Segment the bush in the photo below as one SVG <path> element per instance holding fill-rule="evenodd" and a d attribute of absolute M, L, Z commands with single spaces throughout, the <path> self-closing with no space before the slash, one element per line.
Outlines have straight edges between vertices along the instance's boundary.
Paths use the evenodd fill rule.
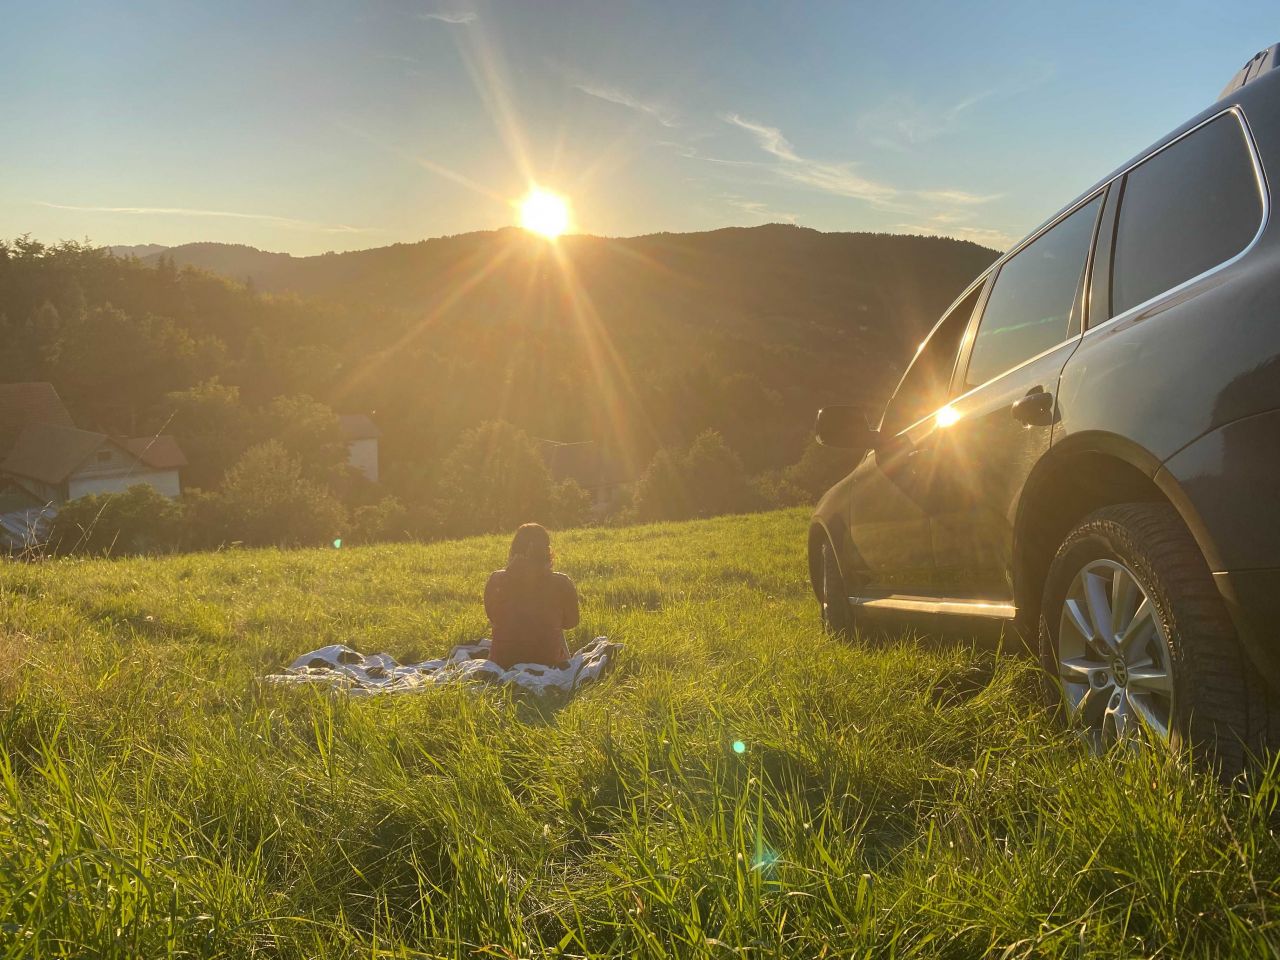
<path fill-rule="evenodd" d="M 505 421 L 491 421 L 466 432 L 442 465 L 439 482 L 439 508 L 446 534 L 459 536 L 508 531 L 525 522 L 548 519 L 552 509 L 554 483 L 535 445 L 523 431 Z"/>
<path fill-rule="evenodd" d="M 409 526 L 409 512 L 401 502 L 393 496 L 387 496 L 375 504 L 359 507 L 354 512 L 350 539 L 357 543 L 370 543 L 405 539 Z"/>
<path fill-rule="evenodd" d="M 146 484 L 138 484 L 121 493 L 97 494 L 78 498 L 64 505 L 52 523 L 49 544 L 56 552 L 114 556 L 172 550 L 178 545 L 182 529 L 183 511 L 181 505 Z"/>
<path fill-rule="evenodd" d="M 302 476 L 302 468 L 298 459 L 290 455 L 279 441 L 272 440 L 250 448 L 228 472 L 221 488 L 216 494 L 199 498 L 193 505 L 193 529 L 208 547 L 236 541 L 249 545 L 305 546 L 327 543 L 340 534 L 346 525 L 346 516 L 341 504 L 320 485 Z"/>
<path fill-rule="evenodd" d="M 762 505 L 762 499 L 750 483 L 741 462 L 716 430 L 706 430 L 696 438 L 686 453 L 677 455 L 665 450 L 659 451 L 637 483 L 632 512 L 636 520 L 676 520 L 752 510 Z"/>
<path fill-rule="evenodd" d="M 550 514 L 551 523 L 559 529 L 578 527 L 588 524 L 592 518 L 592 495 L 571 477 L 553 486 L 552 490 Z"/>

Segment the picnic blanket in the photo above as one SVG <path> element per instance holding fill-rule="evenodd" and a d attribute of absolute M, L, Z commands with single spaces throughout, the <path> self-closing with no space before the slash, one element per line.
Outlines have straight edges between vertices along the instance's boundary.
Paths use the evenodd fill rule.
<path fill-rule="evenodd" d="M 615 661 L 622 644 L 601 636 L 576 651 L 563 668 L 524 663 L 505 669 L 488 658 L 491 640 L 486 639 L 470 644 L 458 644 L 443 658 L 402 665 L 387 653 L 364 655 L 349 647 L 339 644 L 330 645 L 301 655 L 280 674 L 266 676 L 266 682 L 278 685 L 325 684 L 355 696 L 420 692 L 445 683 L 473 681 L 513 687 L 537 697 L 566 698 L 582 687 L 599 679 Z"/>

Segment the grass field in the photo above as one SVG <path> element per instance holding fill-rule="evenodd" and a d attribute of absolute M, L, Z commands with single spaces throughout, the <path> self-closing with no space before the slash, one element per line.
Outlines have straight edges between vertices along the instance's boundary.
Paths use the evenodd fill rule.
<path fill-rule="evenodd" d="M 821 634 L 804 574 L 804 510 L 675 525 L 565 533 L 556 539 L 562 568 L 579 582 L 584 606 L 574 645 L 605 633 L 627 644 L 616 672 L 558 712 L 542 712 L 491 691 L 440 690 L 399 698 L 353 700 L 312 690 L 266 688 L 257 680 L 306 650 L 332 642 L 419 659 L 486 632 L 478 599 L 486 573 L 503 562 L 505 539 L 302 552 L 248 551 L 160 559 L 8 565 L 0 573 L 0 956 L 198 957 L 666 957 L 1274 956 L 1280 949 L 1280 846 L 1272 834 L 1280 776 L 1262 776 L 1250 790 L 1226 790 L 1177 759 L 1143 754 L 1095 759 L 1041 716 L 1028 661 L 924 644 L 842 645 Z"/>

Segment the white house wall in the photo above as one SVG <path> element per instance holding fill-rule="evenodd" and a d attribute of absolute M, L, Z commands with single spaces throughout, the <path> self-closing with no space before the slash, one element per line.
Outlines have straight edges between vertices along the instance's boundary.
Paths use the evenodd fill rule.
<path fill-rule="evenodd" d="M 371 481 L 378 482 L 378 439 L 370 438 L 351 441 L 348 444 L 348 464 L 361 472 Z"/>
<path fill-rule="evenodd" d="M 140 471 L 127 474 L 88 476 L 77 473 L 68 480 L 68 498 L 72 500 L 92 494 L 117 493 L 126 491 L 129 487 L 139 484 L 148 484 L 165 496 L 176 499 L 181 492 L 178 470 L 154 471 Z"/>

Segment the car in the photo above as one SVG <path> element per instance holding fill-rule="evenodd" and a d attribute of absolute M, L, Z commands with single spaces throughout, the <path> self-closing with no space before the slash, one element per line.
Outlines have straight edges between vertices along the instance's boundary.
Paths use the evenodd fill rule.
<path fill-rule="evenodd" d="M 1272 223 L 1269 185 L 1280 173 L 1280 57 L 1280 44 L 1252 58 L 1213 104 L 1090 188 L 1001 256 L 954 301 L 921 344 L 874 428 L 860 407 L 824 406 L 815 425 L 819 443 L 854 451 L 858 465 L 822 497 L 813 514 L 808 543 L 809 575 L 826 627 L 849 637 L 893 619 L 933 632 L 978 634 L 984 627 L 1023 638 L 1043 661 L 1052 700 L 1098 749 L 1143 738 L 1187 745 L 1226 772 L 1241 771 L 1251 757 L 1280 744 L 1280 226 Z"/>

